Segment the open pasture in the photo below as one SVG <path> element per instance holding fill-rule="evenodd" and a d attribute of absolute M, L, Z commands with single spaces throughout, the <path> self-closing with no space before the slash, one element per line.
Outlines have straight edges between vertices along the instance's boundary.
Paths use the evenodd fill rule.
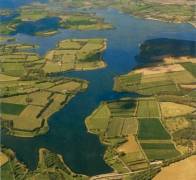
<path fill-rule="evenodd" d="M 72 40 L 68 39 L 70 40 L 65 40 L 61 41 L 58 43 L 58 47 L 59 49 L 72 50 L 79 50 L 88 42 L 84 41 L 79 41 L 76 39 L 77 40 L 71 39 Z"/>
<path fill-rule="evenodd" d="M 101 131 L 104 132 L 106 129 L 107 128 L 110 117 L 110 111 L 106 104 L 104 104 L 104 103 L 100 105 L 91 115 L 86 118 L 85 122 L 87 127 L 90 132 L 99 131 L 97 132 Z"/>
<path fill-rule="evenodd" d="M 77 91 L 75 90 L 80 89 L 81 85 L 81 82 L 71 81 L 70 82 L 66 82 L 55 86 L 49 89 L 50 91 L 62 93 L 71 92 Z"/>
<path fill-rule="evenodd" d="M 139 121 L 139 126 L 138 139 L 143 140 L 166 140 L 171 138 L 167 131 L 164 128 L 160 121 L 160 119 L 156 118 L 140 118 Z"/>

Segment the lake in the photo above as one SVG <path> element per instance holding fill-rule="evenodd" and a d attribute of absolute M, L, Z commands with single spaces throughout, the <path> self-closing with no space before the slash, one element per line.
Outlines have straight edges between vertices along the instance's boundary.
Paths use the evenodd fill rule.
<path fill-rule="evenodd" d="M 196 29 L 188 24 L 175 24 L 149 20 L 145 20 L 121 13 L 113 9 L 106 9 L 102 10 L 98 10 L 95 10 L 97 14 L 104 17 L 108 23 L 112 23 L 115 29 L 98 31 L 78 31 L 61 29 L 59 33 L 51 37 L 38 37 L 30 35 L 31 30 L 20 31 L 15 35 L 17 42 L 28 43 L 34 43 L 40 46 L 37 50 L 42 56 L 49 50 L 55 47 L 58 41 L 68 38 L 107 38 L 108 42 L 108 46 L 103 56 L 107 64 L 107 68 L 99 70 L 82 72 L 73 72 L 58 74 L 61 76 L 77 77 L 83 79 L 88 80 L 90 84 L 86 91 L 78 94 L 64 108 L 57 112 L 50 118 L 49 123 L 50 129 L 48 133 L 42 136 L 31 138 L 21 138 L 9 136 L 2 134 L 2 144 L 13 149 L 16 153 L 18 159 L 26 164 L 31 169 L 36 169 L 38 158 L 38 149 L 43 147 L 62 155 L 66 164 L 75 172 L 88 175 L 94 175 L 113 171 L 110 167 L 106 165 L 103 159 L 105 148 L 100 142 L 98 137 L 87 132 L 84 122 L 86 116 L 90 115 L 93 110 L 99 105 L 101 101 L 115 99 L 127 96 L 134 96 L 134 94 L 118 93 L 113 91 L 113 78 L 118 75 L 127 73 L 128 72 L 137 65 L 135 57 L 139 52 L 139 45 L 146 40 L 160 38 L 167 38 L 189 40 L 196 40 Z"/>

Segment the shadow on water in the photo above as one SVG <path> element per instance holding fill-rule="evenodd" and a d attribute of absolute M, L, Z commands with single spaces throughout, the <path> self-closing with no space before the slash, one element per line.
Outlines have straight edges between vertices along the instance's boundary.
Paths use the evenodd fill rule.
<path fill-rule="evenodd" d="M 159 39 L 154 39 L 145 41 L 140 47 L 140 51 L 139 55 L 136 56 L 137 61 L 139 62 L 150 63 L 158 61 L 161 61 L 163 57 L 161 56 L 171 56 L 176 57 L 185 56 L 189 56 L 196 57 L 196 41 L 179 40 L 175 39 L 161 38 L 157 38 Z"/>
<path fill-rule="evenodd" d="M 38 52 L 43 55 L 50 49 L 54 48 L 57 42 L 62 39 L 69 38 L 87 38 L 100 37 L 108 39 L 108 47 L 103 56 L 107 63 L 107 68 L 99 70 L 82 72 L 70 72 L 62 74 L 65 76 L 75 77 L 88 80 L 90 83 L 88 89 L 84 92 L 80 93 L 70 101 L 70 103 L 51 117 L 49 121 L 50 131 L 45 135 L 33 138 L 22 138 L 7 136 L 3 134 L 2 139 L 2 143 L 16 151 L 17 157 L 32 169 L 36 168 L 38 157 L 38 149 L 44 147 L 62 155 L 67 165 L 76 172 L 89 175 L 93 175 L 103 173 L 110 172 L 111 168 L 106 165 L 103 159 L 105 148 L 99 141 L 98 137 L 87 132 L 84 122 L 85 117 L 89 115 L 99 104 L 102 100 L 110 100 L 128 96 L 134 96 L 134 94 L 122 93 L 113 92 L 113 78 L 118 75 L 126 73 L 136 66 L 137 64 L 134 57 L 139 53 L 139 45 L 147 39 L 158 38 L 180 38 L 189 40 L 194 38 L 196 34 L 195 30 L 192 26 L 185 24 L 180 25 L 143 20 L 122 14 L 112 9 L 106 9 L 104 10 L 96 10 L 97 14 L 106 18 L 106 21 L 111 22 L 116 28 L 112 30 L 96 31 L 78 31 L 62 30 L 61 33 L 51 37 L 38 37 L 21 34 L 17 34 L 16 37 L 18 42 L 33 43 L 40 45 Z"/>

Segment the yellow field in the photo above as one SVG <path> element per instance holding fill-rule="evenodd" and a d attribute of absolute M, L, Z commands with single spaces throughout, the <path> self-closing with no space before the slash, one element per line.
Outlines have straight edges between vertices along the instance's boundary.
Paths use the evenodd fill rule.
<path fill-rule="evenodd" d="M 65 93 L 70 91 L 74 91 L 78 89 L 79 87 L 80 89 L 81 83 L 72 81 L 70 82 L 64 83 L 51 88 L 49 90 L 57 92 Z"/>
<path fill-rule="evenodd" d="M 13 120 L 14 128 L 21 129 L 32 130 L 36 128 L 41 126 L 41 119 L 39 119 L 36 117 L 43 107 L 38 106 L 28 105 L 22 112 L 14 122 Z"/>
<path fill-rule="evenodd" d="M 179 104 L 171 102 L 162 102 L 160 103 L 162 114 L 162 116 L 166 118 L 171 117 L 179 116 L 184 115 L 191 113 L 196 110 L 196 108 L 186 105 L 182 104 Z"/>
<path fill-rule="evenodd" d="M 190 62 L 195 63 L 196 62 L 196 58 L 192 57 L 184 56 L 180 57 L 167 57 L 163 58 L 163 61 L 167 64 L 173 64 L 177 63 Z"/>
<path fill-rule="evenodd" d="M 48 101 L 48 97 L 49 97 L 51 93 L 50 92 L 42 91 L 37 91 L 39 92 L 32 93 L 25 97 L 31 98 L 29 99 L 32 101 L 28 104 L 37 105 L 44 106 Z"/>
<path fill-rule="evenodd" d="M 81 48 L 83 46 L 80 44 L 81 43 L 76 40 L 62 40 L 64 41 L 60 41 L 58 45 L 59 48 L 66 49 L 76 49 L 76 50 Z"/>
<path fill-rule="evenodd" d="M 2 74 L 0 74 L 0 82 L 5 81 L 14 81 L 19 80 L 19 77 L 15 77 Z"/>
<path fill-rule="evenodd" d="M 185 117 L 180 117 L 176 118 L 173 118 L 164 120 L 165 122 L 165 124 L 168 130 L 173 133 L 174 132 L 175 132 L 181 129 L 187 128 L 191 126 L 191 124 L 188 120 L 187 121 Z"/>
<path fill-rule="evenodd" d="M 4 98 L 1 99 L 1 102 L 11 103 L 16 104 L 22 104 L 26 105 L 27 104 L 26 99 L 27 95 L 17 95 L 19 96 L 15 96 Z"/>
<path fill-rule="evenodd" d="M 7 163 L 9 159 L 8 158 L 4 153 L 0 152 L 0 167 Z"/>
<path fill-rule="evenodd" d="M 43 112 L 41 116 L 42 118 L 46 118 L 46 119 L 50 117 L 53 113 L 59 110 L 61 106 L 60 103 L 61 102 L 55 101 L 53 103 L 49 105 L 47 109 Z M 63 98 L 62 101 L 64 100 Z"/>
<path fill-rule="evenodd" d="M 179 85 L 183 88 L 192 90 L 190 89 L 196 89 L 196 84 L 193 84 L 189 85 Z"/>
<path fill-rule="evenodd" d="M 55 93 L 51 98 L 55 100 L 54 101 L 59 103 L 59 104 L 65 100 L 66 96 L 66 95 L 59 94 Z"/>
<path fill-rule="evenodd" d="M 134 153 L 140 151 L 140 148 L 136 141 L 134 136 L 132 135 L 128 135 L 127 142 L 126 142 L 118 147 L 117 150 L 117 151 L 127 153 Z"/>
<path fill-rule="evenodd" d="M 196 156 L 192 156 L 192 157 L 186 159 L 175 163 L 170 165 L 170 166 L 163 168 L 161 172 L 156 176 L 155 177 L 153 180 L 175 180 L 173 179 L 180 180 L 195 180 L 196 178 L 196 173 L 195 169 L 196 161 Z"/>
<path fill-rule="evenodd" d="M 143 73 L 145 75 L 159 74 L 162 73 L 174 72 L 186 70 L 179 64 L 175 64 L 173 65 L 168 65 L 162 66 L 150 67 L 139 69 L 134 72 L 139 73 Z"/>

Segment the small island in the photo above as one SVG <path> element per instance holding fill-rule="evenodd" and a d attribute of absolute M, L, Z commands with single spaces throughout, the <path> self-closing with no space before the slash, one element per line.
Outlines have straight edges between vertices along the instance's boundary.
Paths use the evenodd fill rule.
<path fill-rule="evenodd" d="M 56 34 L 57 34 L 59 29 L 80 30 L 80 31 L 89 30 L 102 30 L 111 29 L 113 28 L 111 24 L 104 21 L 104 18 L 98 16 L 94 13 L 90 12 L 79 12 L 81 11 L 72 12 L 60 9 L 65 5 L 63 5 L 59 10 L 59 6 L 57 4 L 53 4 L 35 3 L 31 3 L 31 4 L 20 7 L 17 11 L 13 12 L 15 15 L 7 20 L 3 21 L 0 26 L 0 34 L 8 35 L 17 33 L 18 26 L 19 27 L 29 23 L 32 27 L 34 27 L 36 32 L 32 32 L 33 35 L 38 36 L 52 36 Z M 55 26 L 48 27 L 46 22 L 46 24 L 43 22 L 47 20 L 50 20 L 54 22 Z M 42 28 L 38 28 L 40 23 L 44 24 L 43 25 Z M 2 13 L 8 12 L 6 11 L 2 11 Z"/>
<path fill-rule="evenodd" d="M 102 60 L 102 54 L 104 50 L 105 50 L 107 46 L 106 43 L 106 39 L 66 39 L 68 40 L 64 40 L 60 41 L 55 49 L 48 52 L 45 57 L 45 63 L 43 69 L 45 73 L 51 73 L 68 71 L 73 70 L 81 70 L 83 71 L 88 70 L 92 70 L 106 67 L 106 63 Z"/>
<path fill-rule="evenodd" d="M 171 0 L 167 1 L 157 0 L 123 0 L 107 1 L 103 0 L 95 1 L 91 0 L 83 1 L 76 1 L 78 2 L 73 1 L 59 0 L 58 3 L 64 4 L 68 7 L 73 8 L 81 8 L 85 9 L 110 7 L 115 8 L 125 13 L 141 18 L 161 21 L 175 23 L 188 23 L 196 27 L 196 22 L 195 11 L 196 5 L 194 0 Z M 51 0 L 51 2 L 56 2 L 55 0 Z"/>

